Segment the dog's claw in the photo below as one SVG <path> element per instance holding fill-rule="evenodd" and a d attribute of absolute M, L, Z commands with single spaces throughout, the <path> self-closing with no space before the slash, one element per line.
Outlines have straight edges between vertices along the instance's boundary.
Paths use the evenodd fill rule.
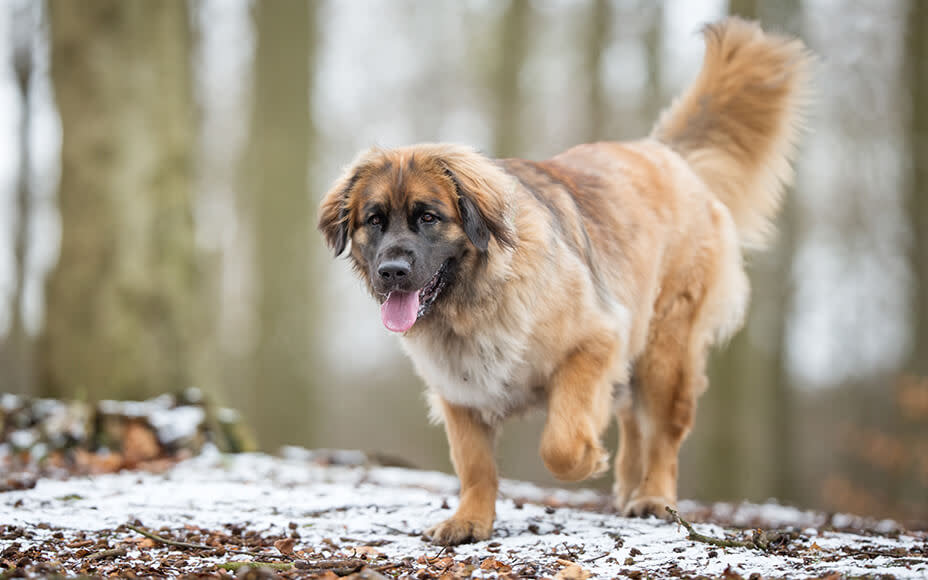
<path fill-rule="evenodd" d="M 453 517 L 438 524 L 426 531 L 425 535 L 435 544 L 449 546 L 482 541 L 488 539 L 492 532 L 492 525 L 484 522 L 459 519 Z"/>

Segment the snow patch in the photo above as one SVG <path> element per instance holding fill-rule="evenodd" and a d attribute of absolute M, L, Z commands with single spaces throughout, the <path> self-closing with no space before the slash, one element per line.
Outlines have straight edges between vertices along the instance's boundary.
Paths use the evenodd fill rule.
<path fill-rule="evenodd" d="M 128 472 L 58 481 L 41 479 L 34 489 L 0 494 L 0 522 L 37 531 L 33 539 L 16 541 L 38 545 L 51 533 L 110 529 L 137 518 L 148 528 L 193 526 L 216 529 L 232 523 L 262 532 L 287 533 L 295 522 L 299 546 L 324 546 L 326 538 L 350 537 L 362 543 L 378 540 L 390 541 L 377 549 L 391 558 L 437 554 L 440 549 L 420 539 L 421 531 L 453 514 L 458 483 L 451 475 L 395 468 L 365 467 L 350 453 L 343 458 L 349 465 L 318 465 L 319 455 L 290 449 L 285 459 L 259 454 L 222 455 L 212 448 L 160 475 Z M 559 503 L 576 505 L 602 497 L 590 491 L 544 490 L 527 483 L 503 481 L 492 540 L 456 548 L 454 558 L 487 557 L 492 541 L 493 555 L 502 561 L 533 561 L 550 570 L 560 569 L 556 559 L 566 554 L 595 576 L 616 576 L 637 569 L 659 577 L 677 569 L 691 574 L 722 575 L 728 568 L 743 575 L 804 576 L 837 572 L 848 576 L 890 572 L 900 579 L 928 576 L 928 560 L 919 554 L 927 538 L 914 533 L 887 537 L 809 530 L 791 544 L 802 556 L 769 554 L 744 548 L 720 548 L 688 540 L 684 528 L 656 519 L 632 519 L 567 507 L 550 507 Z M 719 507 L 736 510 L 728 515 L 748 521 L 761 516 L 801 529 L 815 519 L 798 510 L 775 505 L 755 506 Z M 912 552 L 902 563 L 887 556 L 856 557 L 846 549 L 865 546 Z M 721 538 L 734 532 L 712 524 L 695 524 L 699 532 Z M 0 551 L 13 541 L 0 540 Z M 523 503 L 524 499 L 548 504 Z"/>

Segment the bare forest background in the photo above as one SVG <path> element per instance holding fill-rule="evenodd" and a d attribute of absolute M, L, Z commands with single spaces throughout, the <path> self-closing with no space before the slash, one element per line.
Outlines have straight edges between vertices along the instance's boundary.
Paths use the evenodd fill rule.
<path fill-rule="evenodd" d="M 581 141 L 644 137 L 661 108 L 695 76 L 703 57 L 699 26 L 731 12 L 760 20 L 766 28 L 799 35 L 819 57 L 807 133 L 798 156 L 798 178 L 779 221 L 780 235 L 772 251 L 747 257 L 754 290 L 748 326 L 712 360 L 711 381 L 681 463 L 681 497 L 706 500 L 777 499 L 801 506 L 907 519 L 928 519 L 928 2 L 920 0 L 665 0 L 450 0 L 276 1 L 218 0 L 0 0 L 0 392 L 78 399 L 144 398 L 197 385 L 212 399 L 240 410 L 267 451 L 285 444 L 375 450 L 426 468 L 450 471 L 443 431 L 428 423 L 420 383 L 345 260 L 332 260 L 315 228 L 317 201 L 343 166 L 362 148 L 430 141 L 467 142 L 494 156 L 544 158 Z M 512 422 L 499 443 L 503 476 L 553 483 L 537 456 L 539 420 Z"/>

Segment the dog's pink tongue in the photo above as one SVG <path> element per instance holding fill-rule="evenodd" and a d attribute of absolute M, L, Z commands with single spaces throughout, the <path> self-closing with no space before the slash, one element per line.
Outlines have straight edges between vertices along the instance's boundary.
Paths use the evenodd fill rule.
<path fill-rule="evenodd" d="M 410 329 L 416 321 L 419 305 L 419 295 L 417 291 L 409 292 L 403 292 L 395 291 L 390 293 L 387 299 L 381 306 L 382 321 L 386 328 L 394 332 L 404 332 Z"/>

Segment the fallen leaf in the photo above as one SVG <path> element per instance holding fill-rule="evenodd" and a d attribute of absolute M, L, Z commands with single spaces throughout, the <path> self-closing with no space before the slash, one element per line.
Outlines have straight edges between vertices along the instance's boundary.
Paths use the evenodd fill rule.
<path fill-rule="evenodd" d="M 575 563 L 571 563 L 560 570 L 555 576 L 555 580 L 585 580 L 591 577 L 591 573 Z"/>
<path fill-rule="evenodd" d="M 293 553 L 293 549 L 296 542 L 296 538 L 286 538 L 274 541 L 274 546 L 281 554 L 286 555 L 290 555 Z"/>
<path fill-rule="evenodd" d="M 493 570 L 501 573 L 505 573 L 511 571 L 511 567 L 503 563 L 492 557 L 490 557 L 482 561 L 479 567 L 484 570 Z"/>

